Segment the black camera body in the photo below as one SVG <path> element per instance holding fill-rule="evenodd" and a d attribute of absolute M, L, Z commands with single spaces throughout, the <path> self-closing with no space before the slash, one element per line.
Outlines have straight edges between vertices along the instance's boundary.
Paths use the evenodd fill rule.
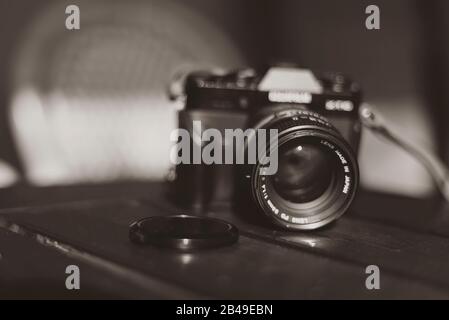
<path fill-rule="evenodd" d="M 237 199 L 250 199 L 257 211 L 265 213 L 276 225 L 292 229 L 309 230 L 321 227 L 341 216 L 348 208 L 354 197 L 358 182 L 357 154 L 361 131 L 359 108 L 361 101 L 361 91 L 358 85 L 339 73 L 316 74 L 309 70 L 292 67 L 272 67 L 263 69 L 244 69 L 228 72 L 193 72 L 186 76 L 184 86 L 185 108 L 179 112 L 179 126 L 194 135 L 193 122 L 200 121 L 203 129 L 214 128 L 223 133 L 228 129 L 275 129 L 279 133 L 275 152 L 272 146 L 266 153 L 279 152 L 277 174 L 267 176 L 260 174 L 262 166 L 258 163 L 241 165 L 229 164 L 179 163 L 176 167 L 176 194 L 181 203 L 196 212 L 207 212 L 211 206 L 241 204 Z"/>

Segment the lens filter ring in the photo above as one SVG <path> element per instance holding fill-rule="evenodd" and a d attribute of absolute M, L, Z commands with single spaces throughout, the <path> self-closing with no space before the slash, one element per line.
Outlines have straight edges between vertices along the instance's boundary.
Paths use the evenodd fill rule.
<path fill-rule="evenodd" d="M 238 240 L 239 234 L 238 229 L 233 225 L 225 221 L 213 218 L 184 215 L 176 215 L 172 216 L 155 216 L 141 219 L 134 222 L 130 225 L 129 232 L 129 237 L 132 242 L 138 244 L 147 244 L 159 247 L 173 249 L 180 251 L 189 251 L 214 248 L 230 245 L 234 243 Z"/>

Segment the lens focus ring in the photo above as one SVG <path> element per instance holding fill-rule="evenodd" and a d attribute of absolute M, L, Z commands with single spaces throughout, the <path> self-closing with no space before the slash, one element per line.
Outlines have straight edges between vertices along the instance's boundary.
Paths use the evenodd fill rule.
<path fill-rule="evenodd" d="M 279 155 L 278 172 L 272 176 L 265 176 L 260 174 L 262 165 L 258 164 L 252 168 L 251 178 L 253 198 L 265 214 L 277 224 L 288 228 L 304 230 L 315 229 L 325 225 L 336 219 L 346 211 L 354 197 L 358 182 L 358 168 L 355 156 L 351 148 L 341 135 L 331 124 L 327 119 L 314 112 L 295 109 L 281 111 L 270 115 L 260 122 L 258 128 L 278 130 L 279 137 L 276 149 Z M 273 150 L 273 146 L 269 146 L 270 154 Z"/>

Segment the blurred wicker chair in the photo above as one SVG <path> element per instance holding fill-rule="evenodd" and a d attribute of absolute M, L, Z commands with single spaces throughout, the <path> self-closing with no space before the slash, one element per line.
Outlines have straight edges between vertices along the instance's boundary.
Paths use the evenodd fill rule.
<path fill-rule="evenodd" d="M 81 30 L 67 31 L 64 26 L 66 2 L 60 0 L 44 10 L 30 26 L 19 47 L 12 76 L 13 92 L 10 111 L 16 141 L 26 169 L 26 178 L 32 183 L 38 185 L 54 185 L 136 179 L 163 179 L 169 170 L 169 134 L 176 125 L 176 108 L 166 99 L 166 86 L 173 74 L 181 68 L 190 68 L 217 65 L 227 67 L 243 64 L 242 55 L 219 27 L 198 12 L 192 11 L 178 1 L 77 1 L 81 14 Z"/>

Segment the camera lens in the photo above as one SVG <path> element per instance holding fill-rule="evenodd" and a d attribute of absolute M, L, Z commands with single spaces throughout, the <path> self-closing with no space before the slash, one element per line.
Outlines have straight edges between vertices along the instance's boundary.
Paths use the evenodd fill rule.
<path fill-rule="evenodd" d="M 303 143 L 299 141 L 292 140 L 280 147 L 278 157 L 279 157 L 278 172 L 271 178 L 275 191 L 282 197 L 292 202 L 301 203 L 313 201 L 324 193 L 330 184 L 333 173 L 333 162 L 326 150 L 318 145 Z"/>
<path fill-rule="evenodd" d="M 264 169 L 268 165 L 261 165 L 273 159 L 264 158 L 250 168 L 251 187 L 254 200 L 265 214 L 275 223 L 284 227 L 293 229 L 308 230 L 319 228 L 333 221 L 345 213 L 354 198 L 358 182 L 358 166 L 352 149 L 342 136 L 330 123 L 327 119 L 316 113 L 301 109 L 288 109 L 267 115 L 255 127 L 259 129 L 278 129 L 278 136 L 276 141 L 268 141 L 267 154 L 277 153 L 277 171 L 272 175 L 266 175 Z"/>

